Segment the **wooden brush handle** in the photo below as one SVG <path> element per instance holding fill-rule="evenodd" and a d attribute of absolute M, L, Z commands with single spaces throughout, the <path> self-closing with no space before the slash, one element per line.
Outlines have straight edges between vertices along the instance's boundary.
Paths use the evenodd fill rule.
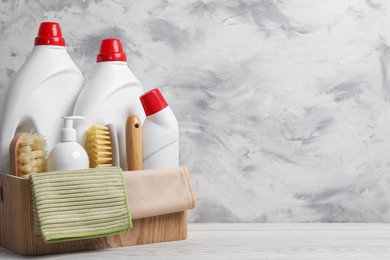
<path fill-rule="evenodd" d="M 19 133 L 15 135 L 11 142 L 9 149 L 10 168 L 10 172 L 12 175 L 19 176 L 19 177 L 23 175 L 19 170 L 18 164 L 19 150 L 20 143 L 28 137 L 30 135 L 27 133 Z"/>
<path fill-rule="evenodd" d="M 126 125 L 126 148 L 127 160 L 128 170 L 131 171 L 138 170 L 142 170 L 143 155 L 142 144 L 142 138 L 141 121 L 137 115 L 132 115 L 127 118 Z"/>

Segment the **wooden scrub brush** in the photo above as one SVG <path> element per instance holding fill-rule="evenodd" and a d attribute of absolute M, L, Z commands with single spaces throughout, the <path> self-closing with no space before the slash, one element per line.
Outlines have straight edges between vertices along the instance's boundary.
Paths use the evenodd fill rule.
<path fill-rule="evenodd" d="M 44 137 L 36 133 L 20 133 L 15 135 L 10 145 L 9 153 L 10 155 L 10 162 L 11 174 L 15 175 L 20 177 L 27 174 L 39 172 L 45 172 L 47 165 L 47 160 L 46 141 Z"/>
<path fill-rule="evenodd" d="M 119 148 L 118 141 L 115 129 L 113 124 L 102 125 L 94 124 L 87 131 L 86 143 L 85 147 L 89 157 L 90 164 L 90 168 L 106 167 L 115 166 L 119 166 Z"/>
<path fill-rule="evenodd" d="M 143 162 L 142 138 L 141 122 L 138 116 L 134 114 L 128 117 L 126 123 L 126 143 L 127 165 L 129 171 L 133 171 L 142 170 L 143 168 L 142 164 Z"/>

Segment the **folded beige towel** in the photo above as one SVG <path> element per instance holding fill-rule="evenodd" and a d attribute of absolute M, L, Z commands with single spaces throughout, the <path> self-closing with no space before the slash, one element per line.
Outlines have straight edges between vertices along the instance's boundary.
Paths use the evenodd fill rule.
<path fill-rule="evenodd" d="M 196 201 L 194 191 L 192 187 L 188 170 L 184 167 L 177 167 L 179 168 L 165 169 L 158 169 L 138 171 L 130 171 L 124 172 L 125 183 L 127 190 L 129 202 L 131 206 L 132 215 L 132 219 L 137 219 L 179 212 L 194 208 Z"/>

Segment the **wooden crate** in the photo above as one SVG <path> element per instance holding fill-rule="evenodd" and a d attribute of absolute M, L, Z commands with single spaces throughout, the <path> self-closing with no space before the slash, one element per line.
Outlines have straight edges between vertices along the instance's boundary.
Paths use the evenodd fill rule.
<path fill-rule="evenodd" d="M 185 211 L 165 215 L 133 220 L 133 228 L 127 232 L 112 236 L 100 238 L 66 242 L 48 244 L 44 243 L 42 238 L 34 234 L 33 229 L 32 201 L 30 180 L 0 173 L 0 246 L 12 251 L 21 255 L 31 256 L 91 250 L 162 242 L 187 239 L 187 220 Z"/>

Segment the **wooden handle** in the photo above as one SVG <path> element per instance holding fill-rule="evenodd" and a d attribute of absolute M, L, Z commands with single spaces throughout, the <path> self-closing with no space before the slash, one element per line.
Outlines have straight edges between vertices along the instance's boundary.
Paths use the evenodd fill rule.
<path fill-rule="evenodd" d="M 15 135 L 11 142 L 9 149 L 10 168 L 10 172 L 12 175 L 19 176 L 19 177 L 23 175 L 19 170 L 18 164 L 19 150 L 20 143 L 28 137 L 30 135 L 27 133 L 19 133 Z"/>
<path fill-rule="evenodd" d="M 137 170 L 142 170 L 143 155 L 142 144 L 142 138 L 141 121 L 137 115 L 132 115 L 127 118 L 126 125 L 126 148 L 127 160 L 128 170 L 132 171 Z"/>

